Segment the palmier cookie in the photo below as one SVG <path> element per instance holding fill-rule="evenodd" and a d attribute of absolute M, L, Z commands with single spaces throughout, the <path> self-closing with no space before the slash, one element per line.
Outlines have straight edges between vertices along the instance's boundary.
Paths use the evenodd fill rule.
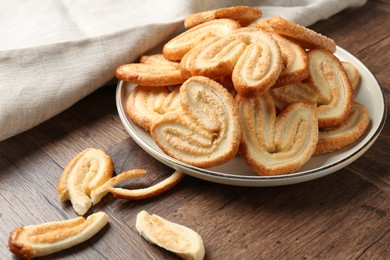
<path fill-rule="evenodd" d="M 239 22 L 241 26 L 248 26 L 262 16 L 261 9 L 248 6 L 233 6 L 231 7 L 223 8 L 202 12 L 192 14 L 187 16 L 184 21 L 184 26 L 187 28 L 191 28 L 202 23 L 212 20 L 217 19 L 226 18 L 234 20 Z"/>
<path fill-rule="evenodd" d="M 147 131 L 149 131 L 151 123 L 155 120 L 162 115 L 176 111 L 180 109 L 179 91 L 179 87 L 170 88 L 162 86 L 158 87 L 141 86 L 139 85 L 133 89 L 129 96 L 127 100 L 125 109 L 127 114 L 133 122 L 145 129 Z"/>
<path fill-rule="evenodd" d="M 36 225 L 22 226 L 17 228 L 10 234 L 8 242 L 8 247 L 10 251 L 19 257 L 27 259 L 44 256 L 72 247 L 89 239 L 101 230 L 108 222 L 108 215 L 103 212 L 98 212 L 91 215 L 86 219 L 79 217 L 72 219 L 63 221 L 51 222 Z"/>
<path fill-rule="evenodd" d="M 180 64 L 177 62 L 168 61 L 161 54 L 149 57 L 145 56 L 141 57 L 141 63 L 134 63 L 126 64 L 119 66 L 116 70 L 116 77 L 121 80 L 135 84 L 138 84 L 148 86 L 168 86 L 180 84 L 184 82 L 185 78 L 181 75 L 180 68 Z"/>
<path fill-rule="evenodd" d="M 223 77 L 231 74 L 234 87 L 239 95 L 246 97 L 266 92 L 275 83 L 279 76 L 283 66 L 281 53 L 278 45 L 271 35 L 266 31 L 256 28 L 251 28 L 250 27 L 237 29 L 231 34 L 224 37 L 215 39 L 211 42 L 198 46 L 185 56 L 181 62 L 181 70 L 189 71 L 191 75 L 200 75 L 215 79 Z"/>
<path fill-rule="evenodd" d="M 57 187 L 57 191 L 60 201 L 63 202 L 70 200 L 75 211 L 80 215 L 84 215 L 92 205 L 90 197 L 91 192 L 111 178 L 113 174 L 114 168 L 112 160 L 105 152 L 99 149 L 92 148 L 88 148 L 73 158 L 65 168 L 62 174 Z"/>
<path fill-rule="evenodd" d="M 238 109 L 234 99 L 226 89 L 218 83 L 206 77 L 198 76 L 189 79 L 180 87 L 180 101 L 183 112 L 166 114 L 153 122 L 150 130 L 151 135 L 157 144 L 165 153 L 174 158 L 188 164 L 199 167 L 206 168 L 222 164 L 228 161 L 235 156 L 238 151 L 241 135 L 241 130 L 238 118 Z"/>
<path fill-rule="evenodd" d="M 309 65 L 306 51 L 299 45 L 275 33 L 272 33 L 273 38 L 275 39 L 279 46 L 281 51 L 283 62 L 283 68 L 274 86 L 272 87 L 277 87 L 286 85 L 292 83 L 300 82 L 307 78 L 309 74 Z"/>
<path fill-rule="evenodd" d="M 323 128 L 330 127 L 335 127 L 341 124 L 349 115 L 353 101 L 353 94 L 351 85 L 346 73 L 340 61 L 331 53 L 327 51 L 319 49 L 315 49 L 308 52 L 308 55 L 310 67 L 310 74 L 307 81 L 310 85 L 315 88 L 318 94 L 317 105 L 317 112 L 319 123 L 319 127 Z"/>
<path fill-rule="evenodd" d="M 201 24 L 185 31 L 172 39 L 166 43 L 163 47 L 163 54 L 166 59 L 174 61 L 179 61 L 189 51 L 204 41 L 208 41 L 216 37 L 222 37 L 229 34 L 236 29 L 240 27 L 239 23 L 233 20 L 229 19 L 220 19 L 216 20 L 212 20 Z"/>
<path fill-rule="evenodd" d="M 303 47 L 309 49 L 321 48 L 333 53 L 336 51 L 336 45 L 335 41 L 310 29 L 283 18 L 279 16 L 274 16 L 271 18 L 266 20 L 262 20 L 258 26 L 264 28 L 264 24 L 265 22 L 271 27 L 273 31 L 294 41 Z"/>
<path fill-rule="evenodd" d="M 351 112 L 346 120 L 338 127 L 325 129 L 321 129 L 319 133 L 319 139 L 316 147 L 315 154 L 317 155 L 332 152 L 341 149 L 354 142 L 363 135 L 369 125 L 370 121 L 369 113 L 363 104 L 361 104 L 354 102 Z"/>
<path fill-rule="evenodd" d="M 286 108 L 277 115 L 275 107 L 271 95 L 267 92 L 252 98 L 238 98 L 241 124 L 243 133 L 242 142 L 240 150 L 240 154 L 252 169 L 260 175 L 280 175 L 293 173 L 298 170 L 310 159 L 314 152 L 318 139 L 318 127 L 315 106 L 302 103 L 294 103 Z"/>

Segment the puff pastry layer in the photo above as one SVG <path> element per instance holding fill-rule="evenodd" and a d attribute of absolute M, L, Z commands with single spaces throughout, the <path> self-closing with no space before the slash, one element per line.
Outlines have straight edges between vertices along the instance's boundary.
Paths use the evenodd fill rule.
<path fill-rule="evenodd" d="M 180 113 L 171 113 L 163 116 L 153 122 L 150 131 L 153 138 L 157 144 L 164 152 L 172 157 L 189 164 L 200 167 L 209 167 L 221 164 L 229 160 L 236 155 L 239 145 L 241 137 L 241 130 L 238 118 L 238 111 L 237 106 L 233 98 L 227 90 L 217 82 L 205 77 L 197 76 L 189 79 L 180 87 L 180 99 L 182 110 Z"/>
<path fill-rule="evenodd" d="M 239 100 L 240 116 L 243 133 L 242 144 L 240 149 L 240 153 L 252 169 L 260 175 L 276 175 L 287 174 L 295 172 L 310 159 L 314 152 L 318 139 L 318 127 L 315 106 L 302 103 L 295 103 L 287 107 L 277 115 L 274 103 L 271 96 L 268 92 L 255 98 L 248 99 L 240 98 Z"/>

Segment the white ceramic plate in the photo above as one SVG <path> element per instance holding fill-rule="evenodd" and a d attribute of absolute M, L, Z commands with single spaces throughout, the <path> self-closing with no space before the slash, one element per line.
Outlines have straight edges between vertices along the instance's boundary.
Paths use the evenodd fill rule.
<path fill-rule="evenodd" d="M 155 143 L 149 134 L 130 120 L 126 115 L 125 110 L 125 105 L 127 98 L 131 91 L 135 86 L 131 84 L 120 81 L 117 88 L 116 97 L 117 108 L 121 120 L 124 126 L 133 140 L 148 153 L 156 159 L 170 167 L 195 177 L 213 182 L 232 185 L 247 186 L 278 186 L 303 182 L 319 178 L 339 170 L 357 159 L 368 150 L 378 137 L 384 125 L 386 117 L 387 109 L 385 98 L 379 85 L 376 79 L 363 63 L 342 48 L 337 47 L 336 55 L 339 59 L 351 62 L 359 71 L 361 76 L 361 80 L 359 88 L 355 98 L 356 101 L 364 104 L 368 110 L 371 118 L 371 123 L 368 130 L 358 141 L 339 151 L 318 156 L 314 156 L 297 172 L 292 174 L 277 176 L 257 176 L 239 156 L 221 166 L 205 169 L 195 167 L 181 162 L 165 154 Z"/>

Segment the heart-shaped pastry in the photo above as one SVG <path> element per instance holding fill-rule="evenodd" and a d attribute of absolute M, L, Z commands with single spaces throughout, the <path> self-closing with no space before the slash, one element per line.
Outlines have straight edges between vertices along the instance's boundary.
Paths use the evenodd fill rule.
<path fill-rule="evenodd" d="M 170 113 L 162 116 L 152 123 L 150 131 L 153 138 L 157 144 L 165 153 L 174 158 L 181 161 L 195 166 L 204 168 L 222 164 L 226 162 L 235 156 L 238 150 L 241 137 L 241 130 L 238 118 L 238 109 L 234 99 L 226 89 L 218 83 L 206 77 L 198 76 L 189 79 L 180 87 L 180 100 L 182 112 L 178 113 Z"/>
<path fill-rule="evenodd" d="M 310 67 L 310 73 L 307 81 L 316 91 L 318 93 L 317 106 L 318 123 L 320 128 L 335 127 L 341 124 L 348 116 L 351 110 L 353 99 L 353 92 L 351 84 L 343 66 L 338 58 L 328 51 L 320 49 L 315 49 L 308 52 L 308 55 Z"/>
<path fill-rule="evenodd" d="M 200 75 L 216 79 L 229 75 L 231 75 L 234 87 L 240 96 L 247 97 L 262 93 L 268 90 L 275 83 L 279 76 L 283 66 L 281 53 L 278 45 L 270 33 L 258 28 L 253 27 L 249 28 L 241 28 L 226 36 L 212 40 L 195 48 L 185 56 L 181 62 L 181 68 L 182 74 L 195 76 Z"/>
<path fill-rule="evenodd" d="M 277 115 L 274 103 L 270 94 L 267 92 L 254 98 L 238 98 L 241 124 L 243 133 L 241 148 L 240 153 L 244 159 L 253 170 L 260 175 L 279 175 L 292 173 L 296 171 L 310 159 L 314 152 L 318 139 L 318 127 L 315 106 L 302 103 L 296 103 L 289 106 L 282 111 Z"/>

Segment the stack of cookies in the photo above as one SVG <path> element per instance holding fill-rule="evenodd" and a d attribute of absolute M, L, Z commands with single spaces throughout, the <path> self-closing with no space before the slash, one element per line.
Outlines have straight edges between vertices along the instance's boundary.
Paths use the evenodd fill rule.
<path fill-rule="evenodd" d="M 186 30 L 166 43 L 161 53 L 142 57 L 139 63 L 123 64 L 116 69 L 117 79 L 137 85 L 127 99 L 126 110 L 128 117 L 151 134 L 157 145 L 168 155 L 183 162 L 197 167 L 206 168 L 223 164 L 237 156 L 241 156 L 258 175 L 282 175 L 296 172 L 313 156 L 342 149 L 354 142 L 366 131 L 370 121 L 367 109 L 354 101 L 354 92 L 358 90 L 359 72 L 352 64 L 340 61 L 335 55 L 336 45 L 332 39 L 278 16 L 261 20 L 262 13 L 260 9 L 246 6 L 235 6 L 189 15 L 184 22 Z"/>

